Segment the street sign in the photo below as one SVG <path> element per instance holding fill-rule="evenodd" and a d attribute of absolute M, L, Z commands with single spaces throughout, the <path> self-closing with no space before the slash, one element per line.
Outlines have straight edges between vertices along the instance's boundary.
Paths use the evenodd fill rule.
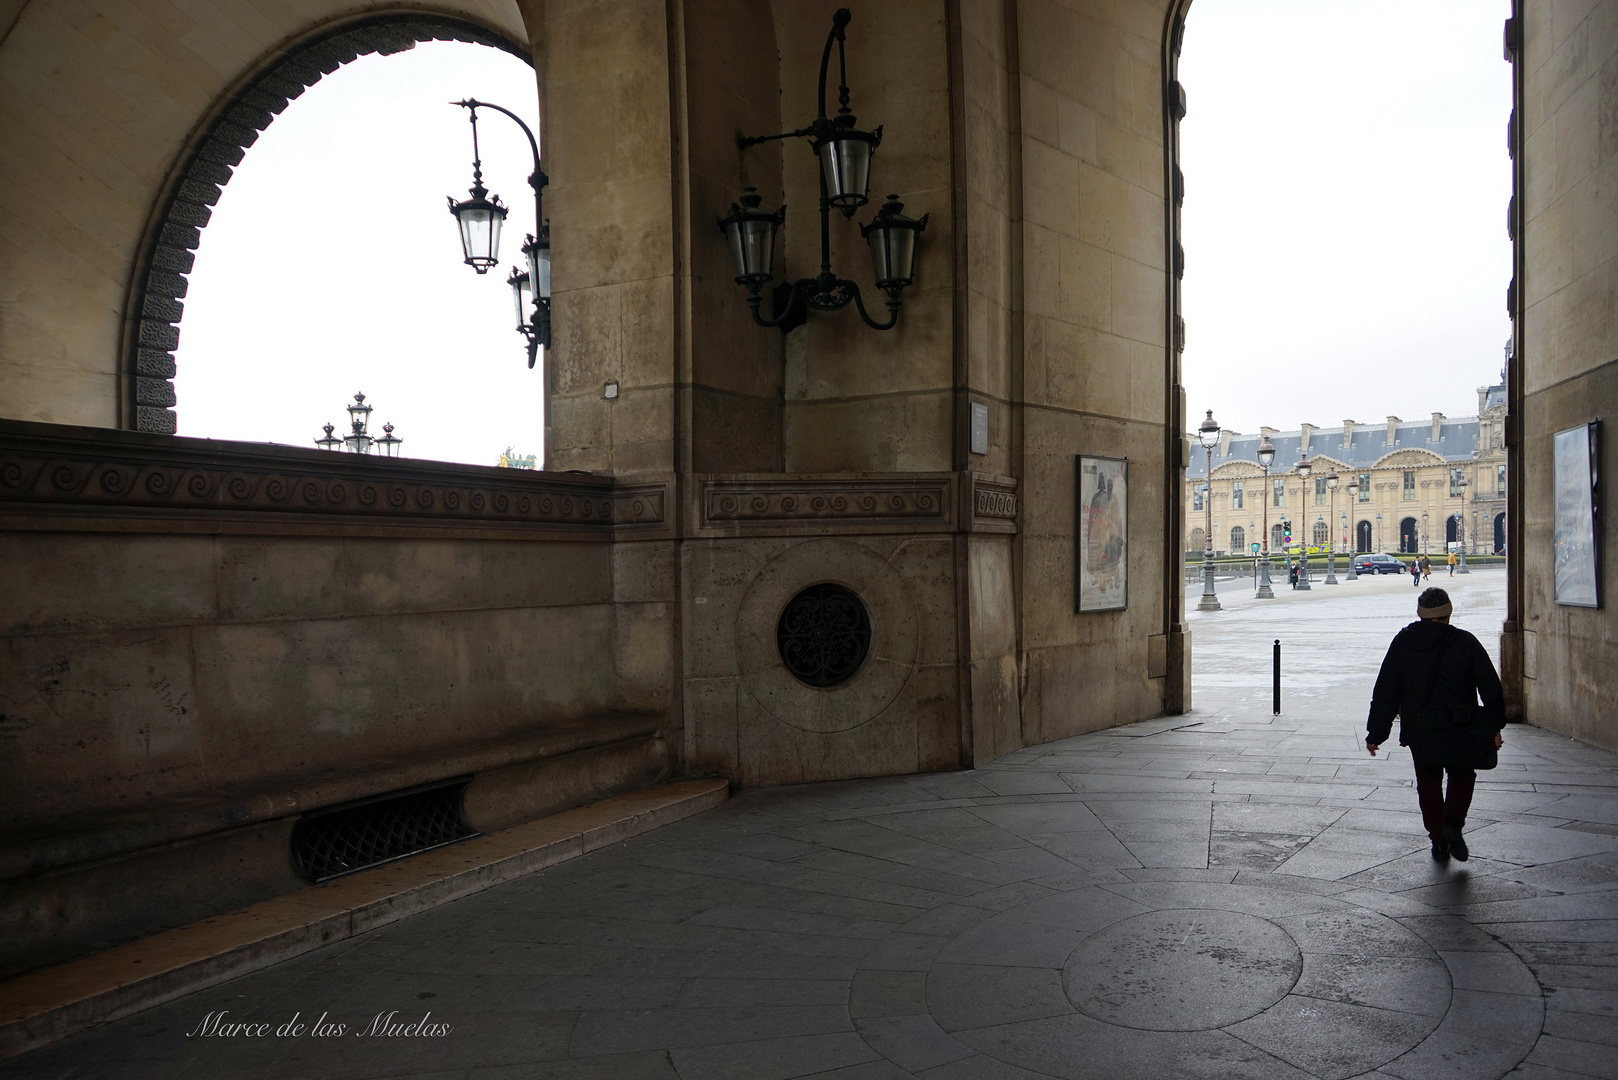
<path fill-rule="evenodd" d="M 1252 553 L 1257 554 L 1260 552 L 1260 544 L 1255 542 L 1250 545 Z"/>

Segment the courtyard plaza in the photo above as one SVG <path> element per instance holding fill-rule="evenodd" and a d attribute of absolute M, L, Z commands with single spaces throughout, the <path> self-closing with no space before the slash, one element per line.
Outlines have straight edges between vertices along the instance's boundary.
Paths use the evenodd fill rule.
<path fill-rule="evenodd" d="M 1 1063 L 0 1077 L 10 1078 L 616 1078 L 646 1080 L 1212 1078 L 1460 1080 L 1618 1076 L 1618 757 L 1532 727 L 1508 726 L 1498 769 L 1481 775 L 1468 828 L 1472 861 L 1435 864 L 1416 810 L 1408 752 L 1391 744 L 1374 760 L 1362 748 L 1366 702 L 1386 641 L 1413 616 L 1415 593 L 1407 578 L 1367 578 L 1263 601 L 1227 588 L 1222 612 L 1194 614 L 1195 711 L 1028 748 L 972 771 L 741 791 L 719 809 Z M 1503 570 L 1483 569 L 1434 582 L 1451 590 L 1459 624 L 1496 652 L 1506 584 Z M 272 1024 L 263 1037 L 191 1035 L 222 1010 L 227 1020 Z M 1270 713 L 1272 639 L 1284 643 L 1283 712 Z M 379 1013 L 397 1030 L 427 1018 L 411 1035 L 370 1033 Z M 326 1037 L 275 1035 L 294 1016 Z"/>

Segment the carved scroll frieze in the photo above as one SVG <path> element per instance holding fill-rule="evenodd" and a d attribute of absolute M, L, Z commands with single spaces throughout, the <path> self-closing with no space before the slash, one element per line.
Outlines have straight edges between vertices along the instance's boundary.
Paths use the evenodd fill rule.
<path fill-rule="evenodd" d="M 666 483 L 617 485 L 610 477 L 582 477 L 426 462 L 403 461 L 177 438 L 5 422 L 0 425 L 0 506 L 9 518 L 21 513 L 108 514 L 206 517 L 224 515 L 238 522 L 256 518 L 292 527 L 337 518 L 365 522 L 409 521 L 430 527 L 483 526 L 520 529 L 526 526 L 607 536 L 623 528 L 656 527 L 666 520 Z"/>
<path fill-rule="evenodd" d="M 908 531 L 931 532 L 965 530 L 1004 533 L 1015 532 L 1018 507 L 1015 479 L 972 473 L 939 473 L 880 477 L 858 476 L 707 478 L 696 495 L 700 530 L 718 532 L 830 534 L 845 531 Z"/>
<path fill-rule="evenodd" d="M 799 523 L 912 523 L 938 526 L 949 524 L 950 479 L 944 478 L 907 481 L 808 478 L 788 481 L 710 482 L 704 485 L 702 510 L 705 526 Z"/>
<path fill-rule="evenodd" d="M 969 495 L 972 528 L 976 531 L 1008 533 L 1015 532 L 1020 507 L 1016 481 L 1012 478 L 970 473 L 971 481 Z"/>

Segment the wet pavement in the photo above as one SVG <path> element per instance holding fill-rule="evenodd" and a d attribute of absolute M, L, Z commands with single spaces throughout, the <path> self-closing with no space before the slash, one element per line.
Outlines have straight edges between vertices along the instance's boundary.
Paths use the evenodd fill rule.
<path fill-rule="evenodd" d="M 626 1078 L 1032 1080 L 1059 1078 L 1549 1078 L 1618 1075 L 1618 757 L 1534 728 L 1510 726 L 1499 769 L 1482 775 L 1468 828 L 1473 860 L 1435 865 L 1417 814 L 1406 751 L 1371 760 L 1360 747 L 1367 694 L 1386 640 L 1413 615 L 1415 589 L 1389 576 L 1261 600 L 1227 589 L 1225 611 L 1194 615 L 1195 712 L 1026 749 L 976 771 L 743 792 L 712 812 L 1 1064 L 0 1077 L 325 1078 Z M 1457 621 L 1496 649 L 1504 575 L 1487 569 L 1452 581 Z M 1284 712 L 1270 713 L 1270 645 L 1283 639 Z M 225 1023 L 268 1024 L 215 1036 L 198 1030 L 223 1011 Z"/>

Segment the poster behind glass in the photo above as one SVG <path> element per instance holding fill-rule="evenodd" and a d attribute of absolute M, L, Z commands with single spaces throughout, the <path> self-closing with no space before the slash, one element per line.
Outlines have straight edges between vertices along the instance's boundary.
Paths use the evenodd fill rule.
<path fill-rule="evenodd" d="M 1599 574 L 1595 519 L 1596 503 L 1598 424 L 1592 423 L 1556 433 L 1553 438 L 1554 499 L 1555 602 L 1570 606 L 1599 607 Z"/>
<path fill-rule="evenodd" d="M 1076 588 L 1076 612 L 1123 610 L 1127 605 L 1127 574 L 1128 552 L 1127 519 L 1127 460 L 1079 455 L 1077 459 Z"/>

